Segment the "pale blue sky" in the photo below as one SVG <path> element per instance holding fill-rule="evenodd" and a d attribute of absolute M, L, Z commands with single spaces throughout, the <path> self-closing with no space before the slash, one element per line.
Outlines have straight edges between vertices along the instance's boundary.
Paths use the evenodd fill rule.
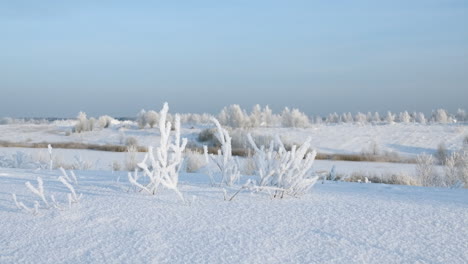
<path fill-rule="evenodd" d="M 0 116 L 47 116 L 70 117 L 83 110 L 91 115 L 133 116 L 141 109 L 159 109 L 164 101 L 169 101 L 172 112 L 207 112 L 216 113 L 225 105 L 236 103 L 249 109 L 256 103 L 267 104 L 277 111 L 286 106 L 297 107 L 309 114 L 326 114 L 330 112 L 387 111 L 417 110 L 427 112 L 440 107 L 453 111 L 459 108 L 468 108 L 468 1 L 439 0 L 386 1 L 173 1 L 0 1 Z"/>

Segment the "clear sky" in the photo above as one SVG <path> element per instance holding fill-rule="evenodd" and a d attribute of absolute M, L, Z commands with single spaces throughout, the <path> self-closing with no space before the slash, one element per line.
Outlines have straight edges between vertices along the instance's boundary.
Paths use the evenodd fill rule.
<path fill-rule="evenodd" d="M 202 112 L 217 113 L 223 106 L 236 103 L 249 109 L 256 103 L 270 105 L 276 112 L 286 106 L 299 108 L 309 114 L 326 114 L 330 112 L 400 111 L 404 110 L 429 112 L 440 107 L 453 111 L 460 107 L 468 110 L 468 1 L 439 0 L 341 1 L 254 1 L 36 1 L 6 0 L 0 3 L 0 116 L 27 117 L 73 117 L 81 110 L 91 115 L 133 116 L 141 109 L 160 109 L 164 101 L 168 101 L 172 112 Z"/>

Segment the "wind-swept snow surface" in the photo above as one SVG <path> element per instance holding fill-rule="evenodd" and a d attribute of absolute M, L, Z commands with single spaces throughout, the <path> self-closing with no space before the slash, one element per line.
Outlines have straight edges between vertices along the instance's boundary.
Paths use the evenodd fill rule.
<path fill-rule="evenodd" d="M 38 199 L 25 186 L 25 181 L 34 181 L 39 175 L 43 179 L 45 193 L 54 194 L 59 203 L 66 201 L 67 188 L 56 179 L 61 175 L 60 171 L 38 171 L 11 169 L 0 169 L 0 263 L 468 263 L 468 192 L 464 189 L 441 189 L 378 184 L 336 183 L 316 184 L 312 190 L 300 199 L 290 198 L 279 200 L 270 200 L 267 194 L 242 192 L 231 202 L 224 201 L 222 189 L 208 186 L 208 177 L 200 174 L 181 174 L 179 188 L 189 202 L 183 204 L 171 190 L 162 190 L 154 196 L 135 191 L 126 180 L 126 172 L 77 171 L 78 183 L 75 187 L 77 192 L 83 195 L 80 202 L 62 210 L 40 209 L 37 216 L 18 210 L 10 195 L 15 191 L 19 200 L 30 206 Z M 237 192 L 238 187 L 232 187 L 227 193 Z"/>

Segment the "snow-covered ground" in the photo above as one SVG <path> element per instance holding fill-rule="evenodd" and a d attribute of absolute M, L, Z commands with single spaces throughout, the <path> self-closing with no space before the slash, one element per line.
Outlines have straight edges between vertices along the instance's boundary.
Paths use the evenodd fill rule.
<path fill-rule="evenodd" d="M 299 198 L 271 199 L 267 194 L 243 191 L 231 201 L 224 201 L 224 189 L 209 186 L 209 180 L 204 167 L 196 173 L 182 173 L 178 187 L 188 202 L 182 203 L 173 191 L 160 189 L 154 197 L 137 191 L 129 184 L 126 171 L 113 171 L 117 162 L 123 170 L 129 153 L 99 151 L 83 149 L 53 149 L 55 166 L 72 167 L 86 169 L 75 171 L 79 181 L 75 186 L 76 192 L 83 195 L 80 201 L 69 208 L 67 202 L 68 189 L 56 179 L 62 174 L 59 170 L 47 171 L 49 158 L 48 149 L 30 148 L 0 148 L 0 257 L 0 263 L 265 263 L 468 263 L 468 189 L 447 189 L 395 185 L 336 182 L 317 183 L 305 196 Z M 308 129 L 290 128 L 256 128 L 248 131 L 258 138 L 268 138 L 278 134 L 286 144 L 301 144 L 309 135 L 312 139 L 312 147 L 323 153 L 360 153 L 376 147 L 380 153 L 388 152 L 410 157 L 424 152 L 433 153 L 441 142 L 452 152 L 460 149 L 468 129 L 467 125 L 425 125 L 413 124 L 369 125 L 342 124 L 338 125 L 317 125 Z M 160 136 L 158 129 L 139 129 L 132 123 L 115 123 L 111 128 L 76 134 L 70 134 L 74 121 L 60 121 L 49 124 L 16 124 L 0 125 L 0 141 L 27 143 L 42 142 L 59 142 L 122 145 L 132 136 L 143 146 L 158 144 Z M 313 167 L 317 173 L 328 172 L 335 165 L 337 175 L 388 175 L 393 174 L 414 176 L 416 164 L 316 160 Z M 28 181 L 35 185 L 38 176 L 43 178 L 46 196 L 54 195 L 61 205 L 61 210 L 41 208 L 36 216 L 16 207 L 11 194 L 15 192 L 18 200 L 31 208 L 38 199 L 24 184 Z M 184 126 L 181 134 L 194 143 L 199 132 L 207 126 Z M 226 188 L 229 196 L 239 190 L 240 186 Z M 244 170 L 249 167 L 247 158 L 239 158 Z M 145 153 L 136 153 L 135 161 L 141 161 Z M 1 167 L 13 160 L 16 168 Z M 252 176 L 243 176 L 242 183 Z"/>
<path fill-rule="evenodd" d="M 29 180 L 34 184 L 37 176 L 43 177 L 46 194 L 55 194 L 59 202 L 64 202 L 67 189 L 56 180 L 61 172 L 42 170 L 0 169 L 0 263 L 468 263 L 468 192 L 464 189 L 443 189 L 378 184 L 336 183 L 317 184 L 305 197 L 272 200 L 265 194 L 240 193 L 232 202 L 224 202 L 222 189 L 208 186 L 207 176 L 200 174 L 185 174 L 181 176 L 180 190 L 191 204 L 183 205 L 170 190 L 162 190 L 154 196 L 134 192 L 127 181 L 125 172 L 93 171 L 77 171 L 78 181 L 76 192 L 83 194 L 81 202 L 61 211 L 52 209 L 41 209 L 38 217 L 16 209 L 11 197 L 12 192 L 16 193 L 19 200 L 30 206 L 36 198 L 23 184 Z"/>
<path fill-rule="evenodd" d="M 358 153 L 371 150 L 375 145 L 380 152 L 392 152 L 404 156 L 414 156 L 421 153 L 434 153 L 440 143 L 444 143 L 448 150 L 455 151 L 461 148 L 463 139 L 468 133 L 468 126 L 464 124 L 432 124 L 428 125 L 395 123 L 391 124 L 373 125 L 369 124 L 363 125 L 354 124 L 316 125 L 310 128 L 257 128 L 248 130 L 251 134 L 266 136 L 280 135 L 285 144 L 301 144 L 309 135 L 312 140 L 312 145 L 318 152 L 327 153 Z M 0 125 L 0 141 L 21 142 L 73 142 L 91 144 L 103 144 L 120 145 L 125 144 L 126 139 L 132 137 L 137 139 L 139 145 L 143 146 L 154 145 L 159 142 L 159 130 L 155 128 L 138 129 L 136 125 L 128 121 L 115 123 L 111 128 L 101 129 L 89 132 L 79 133 L 71 133 L 75 121 L 69 120 L 67 121 L 57 121 L 50 124 L 14 124 Z M 184 125 L 181 132 L 183 137 L 187 137 L 189 141 L 195 141 L 199 132 L 207 126 L 200 126 Z"/>

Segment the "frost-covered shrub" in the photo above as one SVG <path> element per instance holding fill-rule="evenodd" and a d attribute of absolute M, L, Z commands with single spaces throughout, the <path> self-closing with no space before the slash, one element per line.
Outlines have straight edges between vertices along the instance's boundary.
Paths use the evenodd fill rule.
<path fill-rule="evenodd" d="M 92 118 L 88 119 L 86 113 L 80 111 L 77 117 L 77 122 L 74 128 L 74 132 L 76 133 L 80 133 L 88 131 L 92 131 L 94 128 L 96 121 L 95 119 L 91 117 Z"/>
<path fill-rule="evenodd" d="M 30 169 L 34 169 L 42 166 L 34 161 L 33 157 L 31 155 L 21 151 L 17 151 L 9 156 L 5 155 L 1 155 L 0 158 L 0 167 L 7 168 L 13 168 Z M 47 163 L 45 163 L 45 166 L 47 166 Z"/>
<path fill-rule="evenodd" d="M 0 125 L 5 125 L 13 123 L 13 119 L 9 117 L 2 117 L 4 118 L 0 118 Z"/>
<path fill-rule="evenodd" d="M 449 123 L 451 120 L 448 113 L 445 109 L 438 109 L 432 113 L 432 121 L 436 123 Z"/>
<path fill-rule="evenodd" d="M 114 160 L 110 165 L 112 171 L 120 171 L 121 169 L 121 164 L 117 161 Z"/>
<path fill-rule="evenodd" d="M 349 111 L 348 113 L 343 113 L 340 118 L 340 122 L 345 123 L 352 123 L 354 120 L 352 115 Z"/>
<path fill-rule="evenodd" d="M 137 147 L 134 145 L 129 145 L 125 154 L 125 169 L 128 171 L 133 171 L 138 168 L 137 163 L 138 163 L 136 158 L 137 152 Z"/>
<path fill-rule="evenodd" d="M 206 166 L 206 160 L 203 154 L 196 151 L 186 150 L 185 157 L 185 168 L 186 172 L 196 172 L 203 167 Z"/>
<path fill-rule="evenodd" d="M 248 135 L 249 141 L 255 151 L 254 158 L 256 166 L 256 175 L 260 178 L 255 182 L 251 188 L 262 190 L 270 191 L 273 197 L 278 198 L 282 198 L 286 195 L 295 196 L 299 196 L 306 193 L 317 181 L 319 177 L 315 175 L 312 166 L 316 155 L 316 151 L 309 152 L 311 139 L 309 138 L 298 148 L 294 145 L 290 151 L 286 150 L 279 137 L 272 141 L 268 149 L 263 146 L 259 148 L 255 143 L 250 135 Z"/>
<path fill-rule="evenodd" d="M 212 115 L 206 113 L 200 114 L 191 113 L 187 114 L 182 114 L 180 115 L 181 121 L 181 123 L 188 124 L 207 124 L 211 123 L 211 119 Z"/>
<path fill-rule="evenodd" d="M 428 186 L 437 187 L 441 185 L 441 179 L 439 175 L 437 173 L 434 167 L 434 165 L 435 161 L 433 156 L 431 155 L 425 154 L 421 154 L 417 156 L 416 163 L 417 161 L 416 168 L 416 176 L 421 186 Z"/>
<path fill-rule="evenodd" d="M 458 109 L 456 115 L 455 115 L 457 122 L 464 122 L 468 121 L 468 115 L 464 109 Z"/>
<path fill-rule="evenodd" d="M 156 111 L 150 110 L 144 114 L 144 118 L 147 124 L 152 128 L 157 124 L 159 117 L 158 113 Z"/>
<path fill-rule="evenodd" d="M 81 155 L 75 155 L 74 157 L 74 161 L 71 167 L 74 170 L 90 170 L 93 166 L 94 165 L 92 161 L 83 159 Z"/>
<path fill-rule="evenodd" d="M 437 148 L 437 150 L 435 154 L 436 159 L 437 159 L 439 164 L 445 164 L 446 161 L 449 155 L 448 149 L 446 147 L 444 143 L 440 143 Z"/>
<path fill-rule="evenodd" d="M 411 122 L 411 118 L 408 112 L 406 111 L 402 112 L 400 112 L 399 117 L 399 121 L 402 123 L 409 123 Z"/>
<path fill-rule="evenodd" d="M 98 121 L 99 127 L 104 128 L 109 128 L 112 123 L 114 119 L 111 116 L 105 115 L 98 117 Z"/>
<path fill-rule="evenodd" d="M 217 155 L 209 155 L 206 146 L 204 148 L 204 152 L 207 163 L 211 161 L 215 163 L 219 170 L 221 175 L 221 184 L 225 184 L 231 186 L 239 179 L 240 175 L 238 163 L 237 159 L 232 156 L 232 149 L 231 138 L 227 130 L 222 127 L 216 118 L 212 118 L 212 122 L 214 122 L 216 126 L 217 130 L 216 136 L 221 145 L 220 149 L 218 151 Z M 211 172 L 209 172 L 213 183 L 213 177 Z"/>
<path fill-rule="evenodd" d="M 125 145 L 128 147 L 136 147 L 134 148 L 138 147 L 138 140 L 134 137 L 127 137 L 125 140 Z"/>
<path fill-rule="evenodd" d="M 418 123 L 422 124 L 426 124 L 426 120 L 425 116 L 422 112 L 418 112 L 415 117 L 415 121 Z"/>
<path fill-rule="evenodd" d="M 310 122 L 306 114 L 305 114 L 301 112 L 297 109 L 290 110 L 287 106 L 283 111 L 281 115 L 281 123 L 283 127 L 302 127 L 302 128 L 310 126 Z"/>
<path fill-rule="evenodd" d="M 354 123 L 355 122 L 359 124 L 366 124 L 367 122 L 367 116 L 364 114 L 359 112 L 355 115 L 354 119 Z"/>
<path fill-rule="evenodd" d="M 146 112 L 143 108 L 137 115 L 136 121 L 139 128 L 142 129 L 146 126 L 147 122 L 145 117 L 146 113 Z"/>
<path fill-rule="evenodd" d="M 208 128 L 201 131 L 198 136 L 198 141 L 201 142 L 206 143 L 210 146 L 219 146 L 220 144 L 215 135 L 217 130 L 217 128 Z"/>
<path fill-rule="evenodd" d="M 388 110 L 386 117 L 385 116 L 385 121 L 390 124 L 393 124 L 395 121 L 395 115 L 393 114 L 389 111 Z"/>
<path fill-rule="evenodd" d="M 221 124 L 235 128 L 249 127 L 250 125 L 250 121 L 248 116 L 244 110 L 238 105 L 234 104 L 236 105 L 231 105 L 227 107 L 224 107 L 218 116 L 219 121 Z"/>
<path fill-rule="evenodd" d="M 447 157 L 444 168 L 445 178 L 445 187 L 468 187 L 468 152 L 463 150 L 458 152 L 454 152 Z"/>
<path fill-rule="evenodd" d="M 338 114 L 335 112 L 336 113 L 329 114 L 326 119 L 326 122 L 329 123 L 338 123 L 340 119 Z"/>
<path fill-rule="evenodd" d="M 160 113 L 159 125 L 160 135 L 160 143 L 154 152 L 153 147 L 148 147 L 148 151 L 143 161 L 138 165 L 149 179 L 149 183 L 138 183 L 139 177 L 137 170 L 135 170 L 134 174 L 129 173 L 128 177 L 131 184 L 149 193 L 154 195 L 160 184 L 161 185 L 172 190 L 184 201 L 183 195 L 179 191 L 177 185 L 178 185 L 179 173 L 183 160 L 183 152 L 187 143 L 187 139 L 183 138 L 181 142 L 180 133 L 180 115 L 175 115 L 174 133 L 171 137 L 172 124 L 167 121 L 169 107 L 167 103 L 165 103 Z"/>

